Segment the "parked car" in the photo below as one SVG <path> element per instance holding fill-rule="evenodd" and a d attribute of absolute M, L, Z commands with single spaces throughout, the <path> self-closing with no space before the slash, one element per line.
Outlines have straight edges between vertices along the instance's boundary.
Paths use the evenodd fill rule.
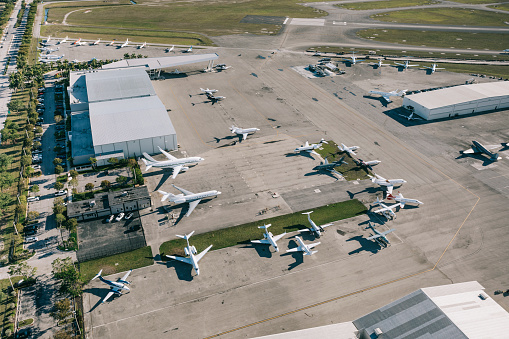
<path fill-rule="evenodd" d="M 116 221 L 120 221 L 124 216 L 124 213 L 122 212 L 119 214 L 118 215 L 115 219 Z"/>
<path fill-rule="evenodd" d="M 41 166 L 39 165 L 32 165 L 31 167 L 35 170 L 40 170 L 41 168 Z"/>
<path fill-rule="evenodd" d="M 110 215 L 105 221 L 107 223 L 111 223 L 114 218 L 114 215 Z"/>
<path fill-rule="evenodd" d="M 39 196 L 36 196 L 32 197 L 28 197 L 27 200 L 29 202 L 39 201 Z"/>
<path fill-rule="evenodd" d="M 38 154 L 42 153 L 42 151 L 37 149 L 35 150 L 34 151 L 33 149 L 32 154 Z"/>
<path fill-rule="evenodd" d="M 36 229 L 32 229 L 30 230 L 24 231 L 24 234 L 30 236 L 34 235 L 38 232 L 37 231 Z"/>
<path fill-rule="evenodd" d="M 133 216 L 133 212 L 128 213 L 125 217 L 125 220 L 128 220 L 132 218 Z"/>
<path fill-rule="evenodd" d="M 67 190 L 65 189 L 63 190 L 61 190 L 55 193 L 55 196 L 62 196 L 67 194 Z"/>

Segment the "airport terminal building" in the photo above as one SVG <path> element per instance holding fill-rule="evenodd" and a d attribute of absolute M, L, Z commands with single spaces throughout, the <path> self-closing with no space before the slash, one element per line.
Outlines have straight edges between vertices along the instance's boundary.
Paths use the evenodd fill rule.
<path fill-rule="evenodd" d="M 452 87 L 409 95 L 404 97 L 403 103 L 403 107 L 413 106 L 415 113 L 426 120 L 431 120 L 458 116 L 468 114 L 479 113 L 493 110 L 509 108 L 509 81 L 499 81 L 479 84 L 471 84 Z"/>

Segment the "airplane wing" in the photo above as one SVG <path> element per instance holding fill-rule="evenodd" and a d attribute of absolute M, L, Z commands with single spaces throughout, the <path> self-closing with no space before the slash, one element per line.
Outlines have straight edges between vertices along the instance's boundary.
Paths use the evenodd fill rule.
<path fill-rule="evenodd" d="M 125 281 L 126 281 L 126 280 L 132 271 L 133 270 L 129 270 L 120 280 Z"/>
<path fill-rule="evenodd" d="M 380 213 L 391 209 L 388 207 L 384 207 L 373 211 L 373 213 Z"/>
<path fill-rule="evenodd" d="M 203 257 L 212 247 L 214 245 L 211 245 L 203 251 L 197 255 L 195 257 L 196 262 L 198 263 Z"/>
<path fill-rule="evenodd" d="M 286 252 L 295 252 L 304 251 L 299 247 L 301 246 L 294 248 L 286 250 Z"/>
<path fill-rule="evenodd" d="M 251 240 L 251 243 L 264 244 L 270 244 L 270 242 L 269 241 L 265 239 L 260 239 L 262 240 Z"/>
<path fill-rule="evenodd" d="M 315 232 L 313 230 L 306 228 L 308 229 L 302 229 L 298 231 L 300 232 Z"/>
<path fill-rule="evenodd" d="M 174 185 L 172 186 L 177 189 L 183 193 L 185 195 L 190 195 L 195 194 L 191 192 L 184 189 L 178 187 Z"/>
<path fill-rule="evenodd" d="M 178 165 L 178 166 L 173 167 L 172 179 L 175 179 L 178 174 L 182 168 L 183 167 L 182 165 Z"/>
<path fill-rule="evenodd" d="M 275 236 L 273 236 L 273 240 L 276 242 L 284 236 L 286 235 L 286 231 L 285 233 Z"/>
<path fill-rule="evenodd" d="M 177 158 L 173 156 L 164 150 L 159 147 L 158 147 L 161 153 L 165 155 L 169 160 L 177 160 Z"/>
<path fill-rule="evenodd" d="M 200 199 L 198 200 L 196 200 L 189 202 L 189 208 L 187 214 L 186 212 L 186 216 L 189 216 L 193 211 L 199 203 L 202 200 Z"/>
<path fill-rule="evenodd" d="M 320 225 L 321 228 L 325 228 L 333 225 L 333 223 L 328 223 L 330 224 Z"/>
<path fill-rule="evenodd" d="M 192 266 L 192 262 L 190 258 L 186 258 L 177 256 L 172 256 L 166 255 L 166 257 L 179 261 L 184 262 L 182 263 L 191 264 Z"/>
<path fill-rule="evenodd" d="M 388 194 L 392 194 L 393 190 L 393 185 L 386 186 L 387 188 L 387 192 Z"/>
<path fill-rule="evenodd" d="M 111 292 L 107 292 L 109 293 L 103 298 L 102 303 L 106 302 L 115 292 L 113 291 L 109 291 Z"/>
<path fill-rule="evenodd" d="M 391 103 L 391 100 L 389 96 L 386 96 L 384 95 L 382 96 L 385 101 L 389 103 L 390 101 Z"/>
<path fill-rule="evenodd" d="M 464 154 L 470 154 L 477 153 L 471 148 L 462 152 Z"/>
<path fill-rule="evenodd" d="M 380 234 L 377 234 L 370 237 L 366 238 L 368 240 L 372 240 L 386 235 L 396 230 L 394 229 L 392 229 L 384 232 L 380 232 Z"/>
<path fill-rule="evenodd" d="M 243 137 L 243 140 L 247 140 L 246 139 L 248 135 L 248 133 L 242 133 Z"/>
<path fill-rule="evenodd" d="M 319 155 L 316 151 L 312 150 L 308 150 L 306 151 L 312 154 Z"/>
<path fill-rule="evenodd" d="M 307 245 L 308 249 L 311 249 L 315 247 L 321 243 L 322 242 L 315 242 L 317 243 L 312 243 L 314 244 Z"/>

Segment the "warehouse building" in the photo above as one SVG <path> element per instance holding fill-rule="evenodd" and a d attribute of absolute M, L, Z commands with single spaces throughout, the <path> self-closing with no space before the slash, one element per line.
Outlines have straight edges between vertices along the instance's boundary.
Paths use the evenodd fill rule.
<path fill-rule="evenodd" d="M 509 82 L 504 81 L 486 83 L 463 85 L 409 95 L 404 97 L 403 103 L 403 107 L 413 107 L 414 113 L 427 120 L 431 120 L 456 116 L 509 108 Z"/>

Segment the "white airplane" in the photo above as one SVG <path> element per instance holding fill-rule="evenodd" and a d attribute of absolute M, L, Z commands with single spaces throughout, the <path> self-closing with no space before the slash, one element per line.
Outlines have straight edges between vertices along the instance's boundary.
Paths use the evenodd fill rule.
<path fill-rule="evenodd" d="M 58 42 L 58 44 L 62 44 L 66 42 L 67 42 L 68 38 L 68 36 L 66 36 L 66 37 Z"/>
<path fill-rule="evenodd" d="M 37 47 L 38 50 L 42 51 L 51 52 L 59 50 L 59 47 L 55 48 L 57 49 L 52 49 L 49 47 L 43 46 L 45 47 Z"/>
<path fill-rule="evenodd" d="M 407 182 L 403 179 L 386 179 L 375 173 L 375 177 L 369 175 L 370 177 L 372 182 L 380 186 L 384 186 L 387 188 L 387 192 L 388 194 L 392 194 L 393 189 L 395 185 L 399 186 Z"/>
<path fill-rule="evenodd" d="M 168 193 L 161 190 L 157 191 L 163 195 L 161 201 L 166 201 L 169 197 L 169 201 L 173 202 L 177 204 L 184 203 L 189 203 L 189 207 L 188 212 L 184 215 L 187 217 L 191 214 L 202 199 L 219 195 L 222 193 L 216 190 L 209 191 L 197 193 L 193 193 L 189 191 L 185 190 L 174 185 L 171 185 L 175 188 L 182 192 L 182 194 L 175 195 L 171 193 Z"/>
<path fill-rule="evenodd" d="M 207 95 L 211 95 L 216 92 L 217 92 L 219 91 L 215 89 L 211 89 L 207 88 L 205 89 L 201 88 L 199 89 Z"/>
<path fill-rule="evenodd" d="M 101 39 L 99 37 L 99 39 L 92 43 L 92 45 L 99 45 Z"/>
<path fill-rule="evenodd" d="M 407 204 L 420 205 L 424 203 L 416 199 L 404 198 L 404 197 L 399 191 L 397 196 L 393 196 L 392 194 L 388 194 L 387 197 L 388 200 L 393 200 L 399 203 L 400 203 L 401 207 L 404 208 L 406 203 Z"/>
<path fill-rule="evenodd" d="M 38 61 L 42 63 L 50 63 L 55 62 L 59 59 L 43 59 L 39 58 Z"/>
<path fill-rule="evenodd" d="M 271 246 L 275 249 L 276 252 L 280 252 L 276 242 L 288 233 L 285 233 L 275 236 L 270 232 L 269 233 L 268 229 L 271 225 L 272 224 L 265 225 L 265 224 L 262 226 L 258 226 L 258 228 L 263 229 L 265 230 L 264 237 L 264 239 L 258 240 L 251 240 L 251 243 L 262 244 L 267 244 Z"/>
<path fill-rule="evenodd" d="M 321 243 L 322 242 L 318 242 L 308 245 L 304 244 L 304 243 L 300 237 L 296 236 L 297 242 L 299 243 L 299 247 L 287 250 L 285 251 L 288 252 L 297 252 L 299 251 L 304 252 L 304 255 L 311 255 L 315 253 L 317 253 L 317 251 L 312 251 L 310 250 Z"/>
<path fill-rule="evenodd" d="M 408 115 L 401 114 L 397 114 L 400 116 L 408 120 L 409 121 L 414 120 L 418 120 L 422 119 L 421 117 L 417 115 L 413 112 L 411 112 L 411 114 L 407 116 Z"/>
<path fill-rule="evenodd" d="M 126 39 L 126 41 L 119 47 L 122 48 L 127 47 L 129 43 L 128 39 Z"/>
<path fill-rule="evenodd" d="M 139 48 L 137 49 L 141 49 L 146 47 L 146 42 L 145 42 L 137 47 Z"/>
<path fill-rule="evenodd" d="M 82 39 L 80 38 L 74 42 L 73 45 L 78 46 L 80 46 L 86 44 L 86 43 L 81 41 Z"/>
<path fill-rule="evenodd" d="M 376 63 L 372 63 L 369 65 L 376 66 L 378 67 L 376 68 L 381 68 L 383 66 L 388 65 L 390 64 L 385 64 L 383 63 L 383 59 L 378 59 L 378 62 Z"/>
<path fill-rule="evenodd" d="M 365 167 L 371 170 L 372 168 L 372 166 L 374 166 L 382 162 L 378 160 L 366 161 L 361 160 L 363 159 L 355 159 L 354 157 L 354 161 L 358 166 Z"/>
<path fill-rule="evenodd" d="M 368 240 L 374 240 L 380 244 L 384 246 L 386 246 L 390 245 L 390 242 L 386 236 L 388 234 L 394 231 L 395 231 L 395 229 L 391 229 L 387 231 L 383 232 L 378 231 L 372 224 L 370 220 L 369 225 L 366 229 L 369 228 L 376 234 L 369 236 L 371 237 L 365 238 Z"/>
<path fill-rule="evenodd" d="M 353 65 L 354 65 L 358 62 L 359 62 L 357 57 L 355 56 L 355 52 L 353 52 L 351 57 L 346 59 L 343 59 L 341 60 L 346 61 L 352 64 Z"/>
<path fill-rule="evenodd" d="M 190 168 L 183 165 L 197 163 L 204 160 L 203 158 L 199 157 L 177 158 L 173 156 L 159 147 L 158 146 L 159 151 L 165 155 L 169 159 L 162 161 L 158 161 L 149 156 L 147 153 L 143 153 L 144 157 L 146 157 L 142 159 L 146 166 L 146 172 L 152 167 L 161 168 L 172 168 L 173 170 L 172 179 L 175 179 L 180 171 L 186 171 Z"/>
<path fill-rule="evenodd" d="M 308 141 L 306 141 L 305 145 L 298 147 L 294 150 L 294 153 L 306 152 L 314 154 L 319 155 L 315 150 L 316 149 L 321 148 L 323 143 L 327 144 L 329 143 L 322 138 L 319 143 L 310 145 Z"/>
<path fill-rule="evenodd" d="M 342 144 L 341 145 L 339 148 L 340 150 L 344 152 L 347 152 L 352 156 L 357 154 L 354 151 L 360 148 L 359 146 L 355 146 L 347 147 L 346 145 Z"/>
<path fill-rule="evenodd" d="M 59 47 L 58 47 L 54 49 L 49 48 L 45 48 L 47 49 L 45 50 L 47 54 L 49 54 L 55 52 L 59 50 Z"/>
<path fill-rule="evenodd" d="M 44 41 L 45 44 L 49 44 L 51 40 L 51 36 L 49 36 L 47 40 Z"/>
<path fill-rule="evenodd" d="M 222 70 L 220 71 L 225 70 L 231 68 L 231 66 L 227 66 L 226 64 L 218 64 L 215 66 L 216 70 Z"/>
<path fill-rule="evenodd" d="M 110 286 L 111 291 L 103 298 L 102 303 L 106 302 L 113 294 L 122 295 L 122 291 L 128 292 L 129 294 L 130 290 L 126 285 L 130 284 L 127 280 L 128 277 L 132 270 L 128 271 L 122 278 L 117 280 L 116 282 L 109 280 L 103 278 L 101 274 L 102 274 L 102 268 L 100 271 L 92 280 L 99 278 L 101 281 Z"/>
<path fill-rule="evenodd" d="M 372 204 L 381 206 L 381 208 L 373 211 L 373 213 L 377 213 L 381 214 L 389 220 L 395 219 L 396 218 L 396 214 L 394 210 L 392 210 L 402 205 L 399 203 L 392 205 L 389 206 L 382 203 L 377 197 L 377 201 Z"/>
<path fill-rule="evenodd" d="M 432 66 L 428 67 L 429 66 L 425 66 L 424 69 L 428 69 L 431 70 L 431 74 L 432 74 L 437 70 L 444 69 L 446 68 L 440 68 L 436 67 L 439 66 L 435 63 L 433 63 Z"/>
<path fill-rule="evenodd" d="M 407 67 L 415 67 L 420 65 L 416 64 L 411 64 L 410 65 L 409 60 L 404 60 L 406 61 L 402 64 L 403 63 L 399 63 L 395 62 L 395 66 L 396 65 L 403 67 L 405 70 L 409 68 Z"/>
<path fill-rule="evenodd" d="M 394 96 L 403 97 L 407 91 L 407 89 L 399 91 L 397 90 L 389 92 L 375 91 L 373 90 L 368 92 L 372 94 L 377 94 L 382 96 L 384 100 L 388 103 L 392 102 L 390 98 L 392 96 Z"/>
<path fill-rule="evenodd" d="M 168 48 L 164 51 L 168 53 L 175 51 L 174 50 L 174 46 L 175 48 L 174 44 L 171 48 Z"/>
<path fill-rule="evenodd" d="M 183 53 L 191 53 L 193 48 L 193 46 L 189 46 L 191 47 L 189 48 L 188 49 L 183 51 Z"/>
<path fill-rule="evenodd" d="M 198 254 L 196 248 L 189 244 L 189 238 L 193 235 L 195 231 L 193 231 L 189 234 L 183 235 L 177 235 L 177 237 L 187 240 L 187 245 L 184 250 L 186 255 L 188 256 L 187 258 L 175 256 L 166 255 L 166 257 L 186 263 L 192 265 L 197 275 L 199 275 L 199 268 L 198 263 L 210 249 L 214 245 L 211 245 L 205 249 L 205 250 Z"/>
<path fill-rule="evenodd" d="M 107 44 L 107 46 L 111 46 L 115 44 L 115 40 L 112 40 L 111 42 Z"/>
<path fill-rule="evenodd" d="M 248 134 L 256 133 L 254 132 L 261 130 L 257 128 L 249 128 L 245 129 L 237 127 L 234 125 L 233 124 L 230 128 L 231 132 L 234 134 L 243 135 L 243 140 L 246 140 Z"/>
<path fill-rule="evenodd" d="M 460 152 L 463 154 L 485 154 L 489 156 L 490 157 L 489 161 L 497 161 L 501 159 L 503 158 L 501 156 L 500 158 L 498 153 L 494 153 L 489 150 L 493 149 L 498 148 L 501 146 L 499 145 L 489 145 L 485 146 L 480 143 L 480 142 L 473 140 L 472 142 L 472 146 L 470 149 Z"/>
<path fill-rule="evenodd" d="M 211 94 L 207 94 L 207 98 L 214 103 L 215 102 L 225 99 L 227 98 L 224 96 L 215 96 Z"/>
<path fill-rule="evenodd" d="M 59 56 L 55 55 L 47 54 L 49 55 L 40 55 L 39 60 L 53 60 L 53 61 L 62 59 L 65 56 L 63 55 Z"/>
<path fill-rule="evenodd" d="M 331 223 L 323 225 L 318 226 L 314 223 L 310 217 L 310 214 L 314 212 L 312 211 L 309 212 L 305 212 L 301 214 L 307 214 L 309 223 L 310 223 L 310 228 L 302 230 L 298 230 L 301 232 L 313 232 L 316 236 L 318 239 L 321 235 L 321 232 L 324 232 L 324 228 L 334 225 Z"/>

